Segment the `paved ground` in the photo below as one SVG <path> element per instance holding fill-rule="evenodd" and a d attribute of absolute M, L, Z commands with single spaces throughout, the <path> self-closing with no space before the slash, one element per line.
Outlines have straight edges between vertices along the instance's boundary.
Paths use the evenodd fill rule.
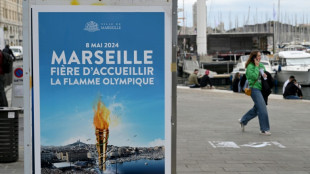
<path fill-rule="evenodd" d="M 12 174 L 10 173 L 19 174 L 23 174 L 24 172 L 24 117 L 22 113 L 20 113 L 19 116 L 19 158 L 17 162 L 11 163 L 0 163 L 0 174 Z M 7 86 L 5 89 L 6 92 L 9 105 L 10 107 L 11 101 L 12 86 Z"/>
<path fill-rule="evenodd" d="M 0 174 L 23 174 L 24 172 L 24 144 L 23 146 L 24 141 L 23 134 L 24 130 L 23 123 L 23 117 L 21 113 L 19 120 L 19 128 L 20 132 L 19 137 L 19 158 L 17 162 L 11 163 L 0 163 Z"/>
<path fill-rule="evenodd" d="M 266 136 L 259 135 L 258 118 L 253 119 L 246 127 L 246 131 L 243 134 L 237 121 L 253 104 L 250 97 L 244 95 L 214 90 L 207 90 L 183 88 L 178 88 L 177 111 L 178 118 L 177 123 L 177 173 L 180 174 L 269 174 L 310 174 L 310 108 L 310 101 L 292 101 L 284 100 L 279 96 L 270 96 L 268 108 L 272 136 Z"/>
<path fill-rule="evenodd" d="M 177 131 L 177 173 L 180 174 L 310 174 L 310 108 L 310 101 L 293 101 L 283 100 L 281 96 L 272 95 L 269 100 L 268 110 L 269 114 L 272 135 L 270 137 L 259 135 L 259 128 L 257 118 L 251 121 L 246 127 L 246 131 L 242 133 L 237 121 L 253 104 L 250 97 L 226 91 L 192 89 L 179 87 L 177 103 L 178 110 Z M 0 174 L 15 173 L 20 174 L 24 173 L 23 168 L 23 115 L 20 116 L 20 156 L 18 162 L 12 163 L 0 163 Z"/>

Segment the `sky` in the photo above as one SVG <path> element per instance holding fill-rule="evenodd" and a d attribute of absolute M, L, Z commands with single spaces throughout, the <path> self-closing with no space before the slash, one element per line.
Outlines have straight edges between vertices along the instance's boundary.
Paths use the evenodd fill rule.
<path fill-rule="evenodd" d="M 238 25 L 239 27 L 244 24 L 249 15 L 249 20 L 248 24 L 259 23 L 264 23 L 265 21 L 274 20 L 272 19 L 278 20 L 278 4 L 279 0 L 206 0 L 207 10 L 207 25 L 213 27 L 223 21 L 226 29 L 233 28 Z M 287 23 L 294 24 L 306 23 L 310 23 L 310 13 L 309 9 L 310 5 L 310 1 L 300 0 L 280 0 L 280 21 Z M 178 9 L 183 8 L 184 4 L 184 12 L 185 20 L 184 24 L 189 27 L 193 25 L 192 16 L 192 5 L 198 0 L 178 0 Z M 183 17 L 183 11 L 178 13 L 179 18 Z M 183 26 L 183 21 L 179 19 L 179 25 Z"/>

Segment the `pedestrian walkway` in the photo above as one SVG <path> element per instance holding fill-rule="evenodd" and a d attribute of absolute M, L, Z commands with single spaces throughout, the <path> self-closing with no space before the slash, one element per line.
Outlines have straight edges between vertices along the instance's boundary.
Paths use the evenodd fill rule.
<path fill-rule="evenodd" d="M 193 89 L 186 87 L 178 87 L 177 92 L 177 173 L 180 174 L 310 174 L 310 116 L 309 101 L 300 101 L 284 100 L 282 96 L 274 95 L 269 96 L 268 109 L 272 136 L 265 136 L 259 135 L 259 124 L 257 118 L 253 119 L 245 128 L 245 132 L 242 133 L 238 119 L 254 105 L 250 97 L 243 94 L 230 92 L 231 91 Z"/>
<path fill-rule="evenodd" d="M 268 136 L 259 135 L 259 129 L 257 117 L 245 127 L 245 132 L 241 132 L 240 126 L 237 121 L 253 104 L 250 97 L 241 94 L 223 90 L 208 90 L 194 89 L 186 87 L 178 87 L 177 94 L 177 174 L 310 174 L 310 116 L 310 101 L 306 100 L 300 101 L 284 100 L 280 95 L 271 95 L 268 107 L 269 116 L 272 135 Z M 23 136 L 24 131 L 23 122 L 23 114 L 20 118 L 19 160 L 14 163 L 0 163 L 0 174 L 10 174 L 8 173 L 20 174 L 24 173 Z"/>

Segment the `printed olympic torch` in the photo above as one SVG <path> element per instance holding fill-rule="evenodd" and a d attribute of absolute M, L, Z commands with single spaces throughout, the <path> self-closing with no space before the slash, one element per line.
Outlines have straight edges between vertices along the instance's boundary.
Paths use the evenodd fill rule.
<path fill-rule="evenodd" d="M 109 135 L 110 112 L 103 103 L 99 100 L 96 107 L 94 109 L 94 122 L 96 138 L 97 142 L 96 146 L 98 154 L 99 162 L 99 169 L 105 171 L 106 169 L 106 160 L 107 154 L 106 156 L 107 151 L 107 147 Z"/>

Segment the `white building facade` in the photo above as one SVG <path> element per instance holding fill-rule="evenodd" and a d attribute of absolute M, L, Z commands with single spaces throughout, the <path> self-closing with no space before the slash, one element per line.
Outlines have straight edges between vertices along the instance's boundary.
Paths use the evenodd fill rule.
<path fill-rule="evenodd" d="M 23 41 L 22 28 L 22 0 L 1 0 L 0 3 L 0 28 L 2 28 L 4 32 L 4 35 L 0 37 L 4 37 L 4 41 L 5 45 L 9 44 L 11 46 L 21 46 Z M 0 49 L 4 49 L 2 48 L 0 48 Z"/>

